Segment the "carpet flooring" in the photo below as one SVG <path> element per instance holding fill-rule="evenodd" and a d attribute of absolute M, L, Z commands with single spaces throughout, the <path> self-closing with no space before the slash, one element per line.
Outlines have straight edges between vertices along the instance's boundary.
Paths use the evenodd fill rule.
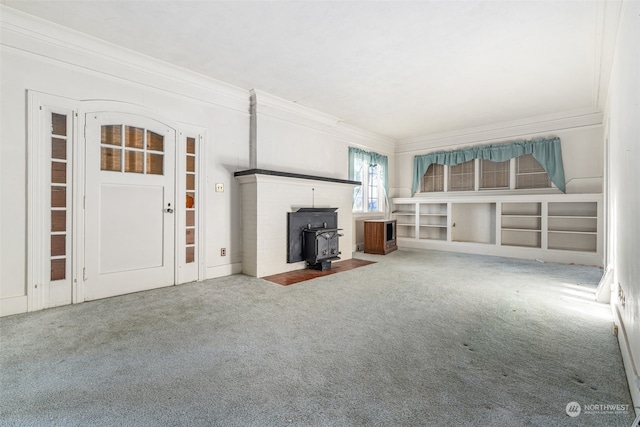
<path fill-rule="evenodd" d="M 376 263 L 284 287 L 262 279 L 238 275 L 106 299 L 0 319 L 0 426 L 511 426 L 631 426 L 634 416 L 609 307 L 594 302 L 594 293 L 602 272 L 598 268 L 429 251 L 399 250 L 385 256 L 357 254 L 357 258 Z M 598 410 L 599 405 L 619 405 L 616 411 Z M 567 415 L 567 407 L 581 410 Z"/>

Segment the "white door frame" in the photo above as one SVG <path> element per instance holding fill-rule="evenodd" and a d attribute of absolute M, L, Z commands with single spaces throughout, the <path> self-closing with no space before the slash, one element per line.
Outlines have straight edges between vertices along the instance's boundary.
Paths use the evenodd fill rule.
<path fill-rule="evenodd" d="M 46 252 L 49 247 L 45 240 L 49 238 L 50 210 L 46 204 L 50 190 L 50 166 L 46 164 L 50 157 L 50 141 L 44 125 L 47 112 L 60 112 L 72 114 L 72 125 L 68 135 L 72 141 L 69 157 L 72 182 L 71 206 L 69 212 L 72 216 L 70 233 L 71 239 L 71 269 L 68 273 L 71 279 L 71 303 L 85 302 L 85 236 L 84 205 L 86 192 L 85 143 L 85 114 L 92 112 L 112 112 L 138 114 L 163 123 L 176 131 L 176 135 L 183 134 L 196 137 L 198 142 L 197 207 L 198 216 L 196 250 L 198 255 L 197 276 L 180 274 L 180 268 L 185 263 L 176 256 L 174 262 L 174 274 L 175 284 L 205 279 L 206 263 L 204 239 L 205 235 L 205 214 L 206 204 L 204 198 L 206 181 L 205 128 L 193 125 L 177 124 L 146 108 L 121 101 L 81 101 L 28 90 L 28 129 L 27 234 L 27 311 L 39 310 L 52 306 L 49 296 L 48 276 L 50 254 Z M 182 192 L 178 178 L 184 176 L 185 166 L 179 159 L 181 152 L 176 143 L 175 154 L 176 198 L 179 210 L 176 221 L 184 220 L 184 213 L 179 202 Z M 177 234 L 185 231 L 177 224 L 174 228 L 176 234 L 175 245 L 178 245 Z M 176 247 L 176 255 L 180 250 Z"/>

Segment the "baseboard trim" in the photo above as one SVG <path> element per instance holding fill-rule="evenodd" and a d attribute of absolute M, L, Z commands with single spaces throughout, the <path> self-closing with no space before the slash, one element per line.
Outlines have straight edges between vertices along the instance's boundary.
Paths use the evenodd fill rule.
<path fill-rule="evenodd" d="M 242 271 L 242 263 L 233 263 L 219 266 L 207 267 L 206 270 L 206 279 L 210 279 L 215 278 L 228 276 L 236 274 L 240 274 Z"/>
<path fill-rule="evenodd" d="M 617 305 L 614 305 L 612 310 L 614 317 L 614 321 L 618 329 L 617 337 L 625 370 L 634 407 L 639 409 L 640 405 L 640 374 L 638 373 L 638 369 L 633 357 L 625 326 L 623 322 Z"/>
<path fill-rule="evenodd" d="M 18 314 L 25 313 L 28 311 L 28 300 L 27 296 L 19 296 L 15 297 L 0 299 L 0 317 Z"/>

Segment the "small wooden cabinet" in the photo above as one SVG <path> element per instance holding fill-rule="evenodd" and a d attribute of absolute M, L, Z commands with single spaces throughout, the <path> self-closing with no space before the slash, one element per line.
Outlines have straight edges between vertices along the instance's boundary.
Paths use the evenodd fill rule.
<path fill-rule="evenodd" d="M 364 221 L 364 253 L 380 254 L 385 255 L 397 249 L 396 240 L 396 222 L 395 218 L 390 220 L 368 220 Z"/>

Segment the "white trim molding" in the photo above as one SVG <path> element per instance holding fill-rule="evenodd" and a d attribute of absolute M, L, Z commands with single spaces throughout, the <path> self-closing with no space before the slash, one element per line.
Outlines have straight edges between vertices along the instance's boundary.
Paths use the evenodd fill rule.
<path fill-rule="evenodd" d="M 36 55 L 44 59 L 97 74 L 104 78 L 135 83 L 162 92 L 169 92 L 203 103 L 227 108 L 248 114 L 249 95 L 248 91 L 165 62 L 138 53 L 99 39 L 24 13 L 0 4 L 0 43 L 5 47 Z"/>

